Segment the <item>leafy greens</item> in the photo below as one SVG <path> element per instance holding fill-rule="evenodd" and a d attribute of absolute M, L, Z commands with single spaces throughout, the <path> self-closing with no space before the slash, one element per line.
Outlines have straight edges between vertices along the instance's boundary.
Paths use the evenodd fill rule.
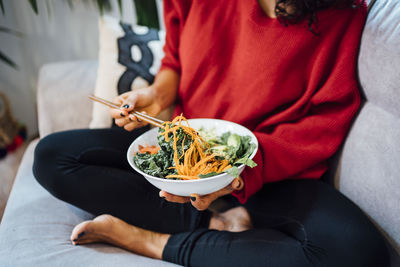
<path fill-rule="evenodd" d="M 251 136 L 241 136 L 230 132 L 226 132 L 219 136 L 216 135 L 213 130 L 205 130 L 202 128 L 198 131 L 200 135 L 210 146 L 209 152 L 214 154 L 217 158 L 230 160 L 229 161 L 232 167 L 224 171 L 234 177 L 239 177 L 239 171 L 238 166 L 243 164 L 252 168 L 258 165 L 254 161 L 249 158 L 256 148 L 255 144 L 251 142 Z M 176 169 L 170 168 L 175 166 L 173 158 L 174 151 L 173 149 L 172 132 L 167 136 L 170 137 L 168 143 L 165 139 L 164 135 L 158 135 L 158 142 L 160 149 L 156 154 L 144 153 L 137 153 L 134 157 L 134 161 L 140 170 L 150 175 L 162 178 L 172 174 L 177 174 Z M 183 161 L 182 153 L 183 149 L 187 150 L 190 146 L 193 139 L 181 129 L 179 129 L 176 134 L 177 140 L 177 146 L 178 158 Z M 214 176 L 221 173 L 212 172 L 205 174 L 200 174 L 198 178 L 204 178 Z M 158 133 L 163 133 L 164 129 L 160 128 Z"/>

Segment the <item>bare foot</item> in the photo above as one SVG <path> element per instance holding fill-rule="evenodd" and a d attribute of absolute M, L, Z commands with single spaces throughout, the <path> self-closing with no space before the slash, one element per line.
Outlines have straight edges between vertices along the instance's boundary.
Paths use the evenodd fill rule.
<path fill-rule="evenodd" d="M 166 234 L 162 234 L 142 229 L 129 224 L 117 218 L 110 215 L 101 215 L 92 220 L 83 222 L 77 225 L 73 230 L 70 238 L 74 245 L 78 245 L 99 242 L 109 243 L 141 255 L 154 258 L 161 259 L 162 253 L 170 235 Z"/>
<path fill-rule="evenodd" d="M 223 230 L 233 232 L 239 232 L 247 230 L 252 228 L 252 225 L 250 215 L 244 207 L 237 207 L 228 210 L 222 213 L 217 214 L 217 213 L 213 215 L 210 221 L 209 229 L 213 229 L 222 231 Z"/>

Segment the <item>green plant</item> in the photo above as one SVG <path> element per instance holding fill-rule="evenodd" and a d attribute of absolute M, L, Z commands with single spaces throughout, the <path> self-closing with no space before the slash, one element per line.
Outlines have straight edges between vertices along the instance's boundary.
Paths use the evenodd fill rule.
<path fill-rule="evenodd" d="M 147 26 L 151 28 L 159 29 L 159 20 L 157 10 L 157 6 L 155 0 L 133 0 L 136 10 L 137 24 Z M 110 0 L 80 0 L 83 2 L 90 2 L 94 3 L 97 7 L 101 16 L 104 12 L 111 10 L 111 5 Z M 15 62 L 8 57 L 0 50 L 0 61 L 16 69 L 18 68 Z M 38 7 L 37 0 L 27 0 L 35 14 L 39 16 L 39 11 Z M 21 36 L 23 35 L 18 32 L 11 29 L 0 26 L 0 32 Z M 123 10 L 122 0 L 117 0 L 119 11 L 121 15 Z M 5 10 L 3 0 L 0 0 L 0 8 L 4 16 L 5 14 Z M 74 4 L 72 0 L 66 0 L 70 8 L 73 9 Z M 47 5 L 50 2 L 46 2 Z"/>
<path fill-rule="evenodd" d="M 15 68 L 13 69 L 18 69 L 18 67 L 14 61 L 7 56 L 1 51 L 0 52 L 0 60 L 11 67 Z M 20 37 L 22 36 L 22 34 L 18 32 L 8 28 L 0 26 L 0 32 L 8 34 L 11 34 Z M 2 0 L 0 0 L 0 6 L 2 9 L 3 11 L 3 7 Z"/>

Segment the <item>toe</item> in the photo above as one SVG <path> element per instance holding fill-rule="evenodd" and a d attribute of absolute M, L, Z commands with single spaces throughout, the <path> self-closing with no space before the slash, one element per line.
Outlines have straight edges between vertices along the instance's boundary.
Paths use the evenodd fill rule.
<path fill-rule="evenodd" d="M 92 220 L 85 221 L 75 226 L 71 234 L 70 239 L 74 244 L 77 243 L 82 244 L 84 239 L 87 244 L 86 240 L 93 239 L 92 242 L 96 241 L 100 241 L 100 239 L 107 235 L 108 232 L 112 231 L 112 226 L 119 220 L 111 215 L 104 214 L 106 215 L 101 215 Z"/>
<path fill-rule="evenodd" d="M 89 233 L 90 227 L 89 228 L 91 221 L 85 221 L 75 226 L 71 234 L 70 239 L 70 240 L 75 242 L 76 241 L 83 237 L 88 231 Z"/>
<path fill-rule="evenodd" d="M 72 241 L 72 244 L 75 245 L 80 245 L 94 243 L 99 241 L 95 238 L 87 237 L 83 237 L 81 238 L 76 241 Z"/>

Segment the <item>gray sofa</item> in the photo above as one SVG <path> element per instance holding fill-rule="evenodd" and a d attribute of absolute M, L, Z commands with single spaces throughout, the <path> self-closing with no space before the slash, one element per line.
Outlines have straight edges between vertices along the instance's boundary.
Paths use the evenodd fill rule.
<path fill-rule="evenodd" d="M 358 65 L 360 82 L 363 89 L 365 101 L 344 144 L 325 179 L 330 182 L 364 211 L 385 235 L 391 255 L 392 266 L 400 266 L 400 163 L 400 69 L 400 0 L 378 0 L 370 12 L 362 40 Z M 174 266 L 169 263 L 150 259 L 104 244 L 95 244 L 83 246 L 72 246 L 69 240 L 70 232 L 76 224 L 93 216 L 54 198 L 37 183 L 32 174 L 33 151 L 38 140 L 34 140 L 26 151 L 15 181 L 0 228 L 0 266 Z M 40 72 L 38 87 L 38 108 L 40 137 L 46 136 L 52 132 L 75 128 L 85 128 L 89 124 L 92 105 L 87 99 L 87 95 L 92 92 L 95 85 L 97 61 L 79 61 L 44 65 Z"/>

